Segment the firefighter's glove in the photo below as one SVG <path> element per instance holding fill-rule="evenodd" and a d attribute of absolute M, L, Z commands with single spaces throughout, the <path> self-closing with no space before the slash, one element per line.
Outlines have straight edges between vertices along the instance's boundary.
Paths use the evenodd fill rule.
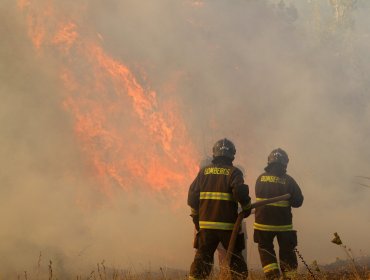
<path fill-rule="evenodd" d="M 201 230 L 200 229 L 199 222 L 199 215 L 192 215 L 193 222 L 197 231 Z"/>
<path fill-rule="evenodd" d="M 251 210 L 253 209 L 249 208 L 248 210 L 243 210 L 244 218 L 246 218 L 250 216 L 251 214 Z"/>
<path fill-rule="evenodd" d="M 249 201 L 250 202 L 242 206 L 242 209 L 244 214 L 244 218 L 246 218 L 250 216 L 252 208 L 251 207 L 251 202 Z"/>

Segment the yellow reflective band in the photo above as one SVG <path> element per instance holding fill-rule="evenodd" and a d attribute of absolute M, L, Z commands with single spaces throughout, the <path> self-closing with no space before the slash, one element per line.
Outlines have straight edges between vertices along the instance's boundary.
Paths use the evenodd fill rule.
<path fill-rule="evenodd" d="M 232 195 L 231 193 L 217 192 L 200 192 L 200 199 L 207 199 L 218 200 L 222 200 L 233 201 L 234 200 Z"/>
<path fill-rule="evenodd" d="M 233 230 L 234 224 L 234 223 L 215 222 L 206 221 L 200 221 L 199 224 L 200 228 L 203 229 L 212 229 L 229 230 Z"/>
<path fill-rule="evenodd" d="M 204 174 L 205 175 L 213 174 L 222 175 L 229 175 L 231 171 L 231 169 L 227 168 L 210 167 L 206 168 L 205 167 Z"/>
<path fill-rule="evenodd" d="M 261 177 L 260 181 L 262 182 L 266 182 L 275 183 L 284 184 L 286 183 L 286 179 L 285 178 L 281 178 L 276 176 L 268 176 L 264 175 L 266 176 L 261 176 Z"/>
<path fill-rule="evenodd" d="M 290 207 L 290 205 L 289 201 L 278 201 L 278 202 L 267 204 L 269 206 L 284 207 Z M 261 201 L 266 200 L 266 198 L 256 198 L 257 201 Z"/>
<path fill-rule="evenodd" d="M 254 229 L 265 231 L 291 231 L 293 229 L 293 225 L 292 224 L 288 225 L 267 225 L 256 223 L 254 223 Z"/>
<path fill-rule="evenodd" d="M 198 215 L 199 213 L 199 211 L 193 208 L 191 208 L 191 215 Z"/>
<path fill-rule="evenodd" d="M 273 270 L 279 270 L 279 267 L 277 263 L 272 263 L 263 267 L 263 272 L 265 273 L 269 272 Z"/>

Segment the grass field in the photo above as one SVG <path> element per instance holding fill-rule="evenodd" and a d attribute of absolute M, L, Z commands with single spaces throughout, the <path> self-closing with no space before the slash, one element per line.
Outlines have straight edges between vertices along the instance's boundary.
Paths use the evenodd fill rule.
<path fill-rule="evenodd" d="M 53 262 L 53 260 L 46 260 L 40 251 L 38 258 L 30 270 L 26 270 L 21 268 L 17 271 L 7 272 L 5 275 L 0 273 L 0 280 L 22 279 L 27 280 L 65 280 L 69 279 L 82 280 L 146 280 L 179 280 L 188 278 L 188 271 L 183 269 L 177 269 L 165 267 L 161 267 L 146 269 L 142 267 L 139 271 L 133 267 L 120 268 L 114 267 L 104 261 L 97 262 L 86 269 L 79 268 L 77 264 L 73 262 L 72 267 L 67 268 L 60 262 Z M 297 275 L 294 279 L 339 280 L 345 279 L 354 280 L 370 280 L 370 256 L 364 256 L 357 258 L 352 255 L 352 250 L 343 243 L 338 233 L 334 233 L 334 238 L 330 241 L 340 247 L 345 252 L 346 259 L 338 259 L 330 264 L 322 265 L 315 261 L 308 263 L 296 248 L 296 252 L 299 264 Z M 219 269 L 216 263 L 208 279 L 211 280 L 218 280 L 229 279 L 227 269 Z M 262 269 L 250 268 L 248 279 L 255 280 L 264 279 Z"/>
<path fill-rule="evenodd" d="M 30 280 L 63 280 L 67 279 L 86 280 L 142 280 L 173 280 L 188 279 L 188 271 L 166 268 L 161 268 L 138 272 L 133 269 L 124 269 L 112 268 L 103 262 L 98 263 L 92 267 L 89 273 L 76 274 L 63 272 L 50 261 L 47 265 L 39 262 L 35 268 L 31 271 L 23 271 L 12 275 L 0 276 L 1 280 L 19 279 Z M 370 258 L 366 257 L 354 263 L 350 260 L 338 260 L 334 263 L 326 266 L 321 266 L 315 263 L 308 265 L 309 271 L 304 265 L 300 264 L 299 271 L 295 279 L 315 279 L 319 280 L 350 279 L 348 280 L 370 279 Z M 262 270 L 258 269 L 250 269 L 248 279 L 255 280 L 264 279 Z M 216 267 L 211 274 L 208 280 L 219 280 L 228 278 L 221 274 Z"/>

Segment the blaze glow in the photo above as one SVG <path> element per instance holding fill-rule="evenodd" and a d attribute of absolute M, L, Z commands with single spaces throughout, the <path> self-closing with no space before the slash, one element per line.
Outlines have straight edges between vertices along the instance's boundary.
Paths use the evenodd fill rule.
<path fill-rule="evenodd" d="M 18 6 L 26 16 L 29 36 L 39 55 L 54 55 L 60 68 L 60 77 L 64 87 L 64 108 L 73 115 L 75 132 L 81 144 L 82 149 L 89 159 L 97 176 L 102 184 L 102 189 L 108 196 L 115 184 L 126 190 L 130 190 L 133 186 L 155 191 L 165 191 L 174 196 L 182 196 L 197 169 L 197 152 L 189 139 L 185 125 L 176 102 L 169 100 L 159 103 L 156 92 L 140 84 L 134 74 L 127 66 L 107 54 L 100 45 L 101 35 L 87 36 L 92 33 L 70 15 L 62 12 L 53 7 L 53 1 L 47 0 L 32 1 L 18 0 Z"/>

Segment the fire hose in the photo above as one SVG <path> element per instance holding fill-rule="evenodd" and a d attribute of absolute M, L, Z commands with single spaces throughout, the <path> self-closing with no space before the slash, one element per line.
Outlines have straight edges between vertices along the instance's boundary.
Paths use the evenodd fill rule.
<path fill-rule="evenodd" d="M 240 226 L 242 221 L 244 217 L 244 213 L 243 211 L 238 214 L 238 215 L 237 219 L 234 225 L 232 233 L 230 239 L 226 255 L 226 262 L 229 266 L 232 254 L 234 250 L 236 239 L 239 232 Z M 281 196 L 275 197 L 268 199 L 262 200 L 251 204 L 251 209 L 257 208 L 268 204 L 280 201 L 289 200 L 291 196 L 290 194 L 286 194 Z"/>

